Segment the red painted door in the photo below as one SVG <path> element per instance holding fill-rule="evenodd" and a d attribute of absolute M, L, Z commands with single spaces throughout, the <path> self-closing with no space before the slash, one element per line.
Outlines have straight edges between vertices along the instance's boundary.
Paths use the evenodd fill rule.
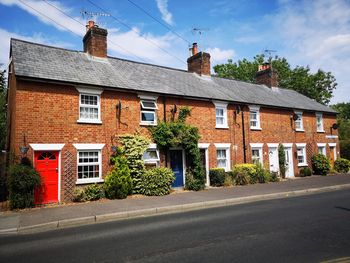
<path fill-rule="evenodd" d="M 58 202 L 58 151 L 39 151 L 35 153 L 35 168 L 39 173 L 41 177 L 41 187 L 37 188 L 35 192 L 35 203 L 40 204 L 53 203 Z"/>

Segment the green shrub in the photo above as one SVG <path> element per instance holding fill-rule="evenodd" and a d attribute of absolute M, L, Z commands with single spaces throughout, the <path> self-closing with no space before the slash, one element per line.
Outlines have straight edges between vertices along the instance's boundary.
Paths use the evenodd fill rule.
<path fill-rule="evenodd" d="M 280 180 L 280 179 L 277 172 L 271 172 L 270 175 L 271 175 L 270 180 L 270 182 L 279 182 Z"/>
<path fill-rule="evenodd" d="M 120 154 L 120 150 L 117 150 L 117 155 L 111 159 L 113 159 L 114 167 L 112 171 L 106 176 L 104 184 L 104 188 L 106 197 L 110 199 L 123 199 L 127 197 L 127 195 L 131 194 L 132 190 L 132 180 L 130 175 L 130 171 L 125 157 Z"/>
<path fill-rule="evenodd" d="M 98 200 L 102 198 L 104 198 L 104 191 L 102 186 L 98 184 L 92 184 L 88 186 L 84 189 L 84 190 L 86 198 L 86 201 L 93 201 Z"/>
<path fill-rule="evenodd" d="M 321 154 L 317 154 L 313 156 L 312 157 L 312 167 L 314 174 L 321 175 L 327 175 L 327 174 L 330 170 L 330 162 L 328 158 L 325 155 Z"/>
<path fill-rule="evenodd" d="M 301 168 L 299 173 L 300 177 L 311 176 L 312 174 L 312 172 L 310 168 L 308 167 L 303 167 L 305 168 Z"/>
<path fill-rule="evenodd" d="M 225 170 L 222 168 L 214 168 L 209 170 L 210 185 L 213 186 L 223 186 L 225 181 Z"/>
<path fill-rule="evenodd" d="M 262 183 L 266 183 L 270 181 L 271 179 L 271 175 L 269 171 L 267 170 L 259 163 L 260 164 L 256 165 L 256 174 L 257 182 Z"/>
<path fill-rule="evenodd" d="M 238 174 L 241 174 L 240 177 L 244 176 L 242 175 L 248 176 L 249 179 L 248 182 L 253 184 L 257 182 L 258 182 L 257 171 L 257 166 L 254 164 L 238 164 L 233 167 L 234 179 L 236 180 Z M 245 177 L 241 180 L 245 181 Z"/>
<path fill-rule="evenodd" d="M 199 191 L 204 189 L 205 185 L 203 183 L 202 179 L 198 179 L 194 178 L 193 174 L 191 170 L 187 170 L 186 173 L 186 177 L 185 188 L 186 190 L 195 191 Z"/>
<path fill-rule="evenodd" d="M 17 164 L 10 167 L 8 181 L 9 189 L 10 209 L 20 209 L 34 206 L 34 188 L 41 186 L 41 178 L 39 174 L 33 167 L 27 165 Z"/>
<path fill-rule="evenodd" d="M 73 196 L 72 201 L 75 202 L 84 202 L 86 201 L 86 197 L 85 193 L 84 188 L 80 187 L 76 188 L 75 188 L 73 192 Z"/>
<path fill-rule="evenodd" d="M 350 168 L 350 161 L 344 158 L 338 158 L 334 163 L 334 167 L 335 171 L 339 172 L 340 173 L 348 173 Z"/>
<path fill-rule="evenodd" d="M 235 173 L 233 179 L 233 183 L 236 185 L 246 185 L 250 183 L 250 178 L 248 174 L 247 173 L 239 172 L 237 173 Z"/>
<path fill-rule="evenodd" d="M 285 178 L 286 166 L 286 159 L 285 152 L 283 144 L 279 144 L 278 149 L 279 165 L 280 176 L 283 178 Z"/>
<path fill-rule="evenodd" d="M 233 184 L 233 177 L 231 173 L 232 172 L 227 172 L 225 173 L 225 177 L 224 184 L 222 185 L 227 186 L 232 186 Z"/>
<path fill-rule="evenodd" d="M 339 141 L 340 149 L 340 155 L 342 158 L 346 158 L 346 159 L 350 160 L 350 140 L 348 139 L 346 140 L 341 140 Z"/>
<path fill-rule="evenodd" d="M 161 196 L 166 195 L 170 193 L 172 183 L 174 182 L 175 178 L 174 174 L 172 170 L 168 168 L 154 168 L 146 171 L 142 177 L 141 184 L 141 193 L 148 196 Z"/>

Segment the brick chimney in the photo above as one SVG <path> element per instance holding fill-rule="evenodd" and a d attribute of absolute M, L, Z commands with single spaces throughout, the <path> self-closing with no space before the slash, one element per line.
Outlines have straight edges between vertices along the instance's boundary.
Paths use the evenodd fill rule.
<path fill-rule="evenodd" d="M 190 56 L 187 60 L 188 68 L 188 72 L 194 72 L 200 75 L 205 75 L 209 76 L 211 75 L 210 60 L 210 54 L 208 53 L 202 52 L 198 52 L 198 48 L 197 43 L 193 43 L 193 45 L 191 49 L 190 47 L 191 54 L 192 52 L 191 57 Z"/>
<path fill-rule="evenodd" d="M 99 28 L 97 25 L 95 25 L 94 21 L 89 21 L 87 25 L 86 24 L 86 29 L 87 31 L 83 39 L 84 49 L 84 51 L 93 56 L 104 58 L 108 57 L 107 56 L 107 34 L 108 34 L 106 29 Z"/>
<path fill-rule="evenodd" d="M 264 63 L 263 65 L 259 65 L 258 70 L 255 77 L 256 79 L 256 83 L 265 85 L 271 88 L 272 87 L 278 87 L 278 76 L 276 71 L 272 69 L 269 63 Z"/>

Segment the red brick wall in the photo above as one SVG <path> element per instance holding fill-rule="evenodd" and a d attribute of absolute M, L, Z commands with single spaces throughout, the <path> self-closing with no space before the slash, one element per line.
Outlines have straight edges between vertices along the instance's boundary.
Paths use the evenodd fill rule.
<path fill-rule="evenodd" d="M 72 143 L 104 143 L 105 146 L 102 151 L 103 165 L 103 175 L 107 173 L 110 168 L 108 161 L 111 153 L 111 146 L 116 143 L 115 135 L 119 135 L 127 133 L 133 133 L 138 129 L 143 135 L 150 136 L 147 127 L 140 126 L 140 104 L 137 94 L 115 91 L 104 90 L 101 96 L 101 116 L 102 124 L 85 124 L 77 123 L 79 116 L 79 92 L 72 86 L 17 81 L 16 106 L 12 108 L 15 112 L 11 134 L 12 141 L 11 149 L 19 156 L 19 148 L 23 143 L 23 135 L 26 135 L 27 143 L 65 143 L 62 153 L 69 151 L 74 155 L 73 161 L 76 165 L 76 150 Z M 325 139 L 325 135 L 331 133 L 329 128 L 335 121 L 335 116 L 323 114 L 325 133 L 317 133 L 315 113 L 303 112 L 303 119 L 305 132 L 293 132 L 290 117 L 294 111 L 261 107 L 260 113 L 262 131 L 251 131 L 249 125 L 249 110 L 246 106 L 242 108 L 245 118 L 246 147 L 247 161 L 251 163 L 251 151 L 249 143 L 263 143 L 264 165 L 269 168 L 267 143 L 307 143 L 309 149 L 315 153 L 317 149 L 317 143 L 337 142 L 337 151 L 339 151 L 338 140 Z M 192 100 L 180 98 L 167 98 L 166 99 L 166 116 L 168 121 L 171 117 L 171 110 L 176 103 L 178 109 L 182 106 L 188 106 L 193 110 L 187 122 L 198 127 L 201 136 L 200 143 L 210 143 L 209 152 L 210 167 L 216 167 L 216 149 L 213 143 L 231 143 L 230 155 L 232 165 L 243 162 L 243 150 L 241 114 L 235 114 L 236 106 L 229 104 L 228 109 L 228 129 L 215 129 L 215 106 L 211 101 Z M 163 121 L 163 97 L 158 97 L 158 120 Z M 116 116 L 116 106 L 120 99 L 122 106 L 120 121 Z M 34 156 L 31 148 L 28 153 L 28 157 Z M 297 171 L 296 156 L 294 156 L 295 171 Z M 296 148 L 294 144 L 293 149 L 295 155 Z M 164 155 L 161 160 L 164 166 Z M 64 188 L 62 187 L 62 196 L 64 195 Z M 64 179 L 62 175 L 62 186 Z M 306 157 L 311 158 L 310 154 Z"/>

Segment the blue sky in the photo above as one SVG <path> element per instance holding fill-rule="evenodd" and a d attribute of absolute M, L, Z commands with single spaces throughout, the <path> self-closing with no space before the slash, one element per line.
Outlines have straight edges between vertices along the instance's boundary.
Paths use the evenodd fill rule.
<path fill-rule="evenodd" d="M 97 25 L 108 29 L 108 54 L 112 56 L 178 68 L 186 69 L 186 60 L 188 56 L 188 43 L 198 42 L 200 50 L 209 52 L 212 57 L 212 65 L 226 62 L 228 58 L 236 61 L 243 58 L 251 59 L 266 49 L 276 50 L 276 55 L 287 58 L 292 66 L 300 65 L 305 66 L 309 65 L 313 72 L 320 68 L 333 73 L 339 83 L 332 102 L 350 102 L 350 0 L 317 0 L 313 1 L 267 0 L 227 0 L 205 1 L 194 0 L 190 1 L 178 0 L 120 0 L 116 1 L 98 0 L 61 1 L 37 0 L 0 0 L 0 63 L 7 64 L 9 51 L 9 42 L 11 37 L 76 50 L 82 50 L 82 37 L 86 31 L 83 25 L 88 20 L 80 14 L 81 10 L 101 13 L 100 6 L 114 17 L 97 17 Z M 184 41 L 134 6 L 130 1 L 134 2 L 160 21 L 181 35 L 187 41 Z M 193 28 L 203 29 L 202 34 L 194 33 Z"/>

